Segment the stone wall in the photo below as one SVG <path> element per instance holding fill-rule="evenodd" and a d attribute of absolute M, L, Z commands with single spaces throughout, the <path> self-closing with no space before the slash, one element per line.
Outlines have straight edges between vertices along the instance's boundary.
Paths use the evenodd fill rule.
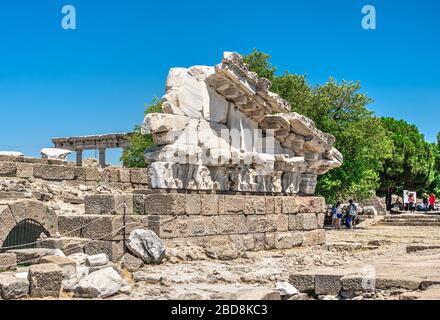
<path fill-rule="evenodd" d="M 16 157 L 4 156 L 0 156 L 0 177 L 18 178 L 27 179 L 34 178 L 49 181 L 71 181 L 111 183 L 131 184 L 135 187 L 144 187 L 148 185 L 147 172 L 143 169 L 127 169 L 112 167 L 108 167 L 103 169 L 95 167 L 79 167 L 72 164 L 56 160 Z"/>
<path fill-rule="evenodd" d="M 286 249 L 303 246 L 318 245 L 325 243 L 325 232 L 323 228 L 326 206 L 324 199 L 319 197 L 223 194 L 205 194 L 197 192 L 188 193 L 168 192 L 161 190 L 136 190 L 136 194 L 128 195 L 93 195 L 85 197 L 85 210 L 87 215 L 96 215 L 124 202 L 127 204 L 127 217 L 126 222 L 132 230 L 133 221 L 136 226 L 151 229 L 161 238 L 170 243 L 185 240 L 204 247 L 215 247 L 228 245 L 237 250 L 244 251 L 253 251 L 277 249 Z M 110 216 L 108 225 L 121 227 L 123 210 L 119 209 L 114 216 Z"/>

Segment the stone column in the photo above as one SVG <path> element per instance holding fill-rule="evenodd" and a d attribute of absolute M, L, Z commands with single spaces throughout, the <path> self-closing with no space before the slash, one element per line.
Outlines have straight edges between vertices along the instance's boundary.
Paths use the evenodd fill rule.
<path fill-rule="evenodd" d="M 82 166 L 83 154 L 83 150 L 76 150 L 76 165 L 78 166 Z"/>
<path fill-rule="evenodd" d="M 101 168 L 105 168 L 106 164 L 105 154 L 106 150 L 105 148 L 100 148 L 99 151 L 99 164 Z"/>

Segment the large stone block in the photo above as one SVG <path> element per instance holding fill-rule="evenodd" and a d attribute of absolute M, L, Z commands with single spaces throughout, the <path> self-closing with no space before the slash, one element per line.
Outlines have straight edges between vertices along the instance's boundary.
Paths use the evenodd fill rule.
<path fill-rule="evenodd" d="M 287 197 L 282 197 L 282 213 L 285 214 L 295 214 L 299 212 L 299 206 L 298 202 L 297 197 L 289 196 L 285 196 Z"/>
<path fill-rule="evenodd" d="M 272 214 L 279 213 L 275 211 L 275 197 L 273 196 L 266 196 L 265 199 L 265 203 L 266 207 L 265 212 L 267 214 Z"/>
<path fill-rule="evenodd" d="M 219 196 L 217 195 L 212 195 L 208 194 L 206 195 L 202 194 L 200 195 L 201 199 L 201 214 L 204 215 L 218 215 L 219 213 Z"/>
<path fill-rule="evenodd" d="M 301 246 L 303 243 L 303 234 L 300 232 L 279 232 L 281 233 L 276 233 L 275 240 L 275 248 L 279 250 L 282 249 L 288 249 Z"/>
<path fill-rule="evenodd" d="M 150 215 L 183 215 L 185 212 L 185 194 L 177 194 L 171 193 L 169 194 L 154 194 L 146 195 L 145 200 L 145 214 Z"/>
<path fill-rule="evenodd" d="M 266 198 L 262 196 L 248 196 L 244 198 L 245 203 L 244 206 L 244 214 L 247 215 L 252 215 L 256 214 L 257 215 L 261 215 L 266 214 Z"/>
<path fill-rule="evenodd" d="M 345 275 L 343 274 L 316 274 L 315 277 L 315 293 L 318 295 L 332 295 L 334 296 L 338 295 L 342 288 L 341 278 Z"/>
<path fill-rule="evenodd" d="M 36 298 L 54 297 L 56 298 L 60 297 L 62 281 L 63 277 L 61 268 L 53 263 L 48 263 L 46 264 L 40 264 L 31 266 L 29 270 L 28 278 L 30 285 L 30 293 L 31 297 Z"/>
<path fill-rule="evenodd" d="M 105 241 L 98 240 L 92 241 L 87 243 L 84 247 L 84 252 L 88 255 L 97 255 L 102 253 L 106 254 L 109 259 L 114 262 L 119 261 L 123 257 L 124 253 L 124 245 L 123 241 Z"/>
<path fill-rule="evenodd" d="M 9 270 L 16 270 L 17 266 L 17 259 L 16 254 L 12 253 L 0 253 L 0 272 L 3 272 Z"/>
<path fill-rule="evenodd" d="M 223 215 L 219 216 L 219 234 L 227 235 L 232 234 L 242 234 L 247 233 L 249 232 L 248 225 L 246 221 L 246 217 L 243 215 Z"/>
<path fill-rule="evenodd" d="M 196 194 L 186 194 L 185 197 L 185 211 L 186 215 L 200 215 L 202 212 L 202 203 L 201 198 L 199 194 L 195 193 Z"/>
<path fill-rule="evenodd" d="M 34 168 L 33 164 L 23 163 L 16 163 L 17 170 L 16 175 L 18 178 L 29 179 L 33 177 L 34 175 Z"/>
<path fill-rule="evenodd" d="M 294 231 L 301 231 L 314 230 L 318 228 L 318 225 L 317 218 L 316 214 L 310 213 L 298 213 L 300 214 L 293 215 L 289 215 L 289 230 Z"/>
<path fill-rule="evenodd" d="M 131 183 L 136 184 L 148 185 L 149 178 L 148 175 L 148 171 L 144 169 L 141 169 L 135 170 L 134 169 L 130 171 L 130 177 Z"/>
<path fill-rule="evenodd" d="M 42 165 L 34 165 L 34 177 L 46 180 L 60 181 L 65 180 L 75 180 L 75 168 L 77 168 L 73 166 L 51 165 L 46 165 L 40 164 Z"/>
<path fill-rule="evenodd" d="M 88 195 L 84 197 L 85 211 L 86 214 L 98 215 L 100 214 L 104 215 L 117 214 L 121 215 L 126 214 L 133 214 L 133 195 L 129 194 L 125 195 L 116 195 L 99 194 L 95 195 Z"/>
<path fill-rule="evenodd" d="M 130 170 L 126 169 L 120 169 L 119 172 L 120 182 L 125 183 L 131 183 L 131 179 Z"/>
<path fill-rule="evenodd" d="M 320 245 L 325 244 L 326 240 L 325 230 L 323 229 L 316 229 L 318 230 L 306 231 L 304 233 L 303 245 L 306 246 Z"/>
<path fill-rule="evenodd" d="M 254 236 L 251 234 L 245 234 L 241 235 L 231 235 L 229 236 L 230 240 L 234 245 L 237 250 L 244 251 L 250 251 L 254 250 L 255 246 Z"/>
<path fill-rule="evenodd" d="M 295 273 L 290 275 L 289 279 L 289 283 L 291 284 L 301 292 L 314 292 L 315 288 L 315 274 L 305 272 L 301 272 L 299 273 Z"/>
<path fill-rule="evenodd" d="M 145 213 L 145 195 L 141 194 L 133 194 L 133 214 L 138 215 L 144 215 Z"/>
<path fill-rule="evenodd" d="M 301 213 L 326 213 L 327 210 L 326 207 L 325 199 L 321 197 L 297 197 L 299 208 L 298 212 Z"/>
<path fill-rule="evenodd" d="M 75 167 L 75 176 L 77 180 L 84 181 L 100 181 L 100 176 L 98 168 L 90 167 Z"/>
<path fill-rule="evenodd" d="M 75 274 L 76 274 L 77 268 L 77 264 L 75 260 L 66 257 L 58 256 L 46 256 L 42 258 L 41 258 L 39 262 L 40 263 L 44 264 L 51 263 L 55 264 L 59 267 L 61 268 L 63 277 L 69 277 Z"/>
<path fill-rule="evenodd" d="M 1 299 L 7 300 L 18 299 L 22 298 L 28 295 L 29 291 L 29 281 L 26 279 L 18 278 L 13 274 L 9 273 L 0 274 L 0 295 Z"/>
<path fill-rule="evenodd" d="M 229 195 L 221 195 L 223 196 L 219 196 L 219 214 L 242 214 L 244 213 L 245 203 L 245 197 L 241 196 Z"/>
<path fill-rule="evenodd" d="M 99 170 L 99 174 L 101 181 L 106 182 L 120 182 L 120 180 L 119 169 L 115 168 L 106 168 L 100 171 Z"/>
<path fill-rule="evenodd" d="M 17 168 L 15 163 L 11 162 L 0 162 L 0 177 L 14 177 L 16 176 Z"/>

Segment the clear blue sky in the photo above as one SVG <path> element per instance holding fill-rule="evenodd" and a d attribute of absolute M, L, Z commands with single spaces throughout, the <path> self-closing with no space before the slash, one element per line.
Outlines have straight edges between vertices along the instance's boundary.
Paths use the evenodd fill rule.
<path fill-rule="evenodd" d="M 255 47 L 272 55 L 272 61 L 279 69 L 307 75 L 311 84 L 324 83 L 330 75 L 337 79 L 360 80 L 364 90 L 376 101 L 371 107 L 378 115 L 402 118 L 417 125 L 431 142 L 440 128 L 440 18 L 440 1 L 436 0 L 289 0 L 155 1 L 123 0 L 16 0 L 0 2 L 0 150 L 20 150 L 29 155 L 38 155 L 40 148 L 50 146 L 50 137 L 129 131 L 142 121 L 144 105 L 155 96 L 162 97 L 168 69 L 177 66 L 189 66 L 199 64 L 213 65 L 219 62 L 223 51 L 249 52 Z M 361 8 L 367 4 L 374 4 L 377 11 L 377 30 L 367 32 L 361 28 Z M 68 3 L 77 8 L 77 30 L 62 30 L 61 25 L 61 7 Z M 112 153 L 110 158 L 115 162 L 118 154 Z"/>

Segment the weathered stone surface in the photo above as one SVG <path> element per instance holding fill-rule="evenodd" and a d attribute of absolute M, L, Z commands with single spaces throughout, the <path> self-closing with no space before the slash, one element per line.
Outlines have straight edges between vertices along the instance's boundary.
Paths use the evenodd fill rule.
<path fill-rule="evenodd" d="M 315 289 L 315 274 L 311 273 L 301 272 L 297 273 L 295 273 L 290 275 L 289 279 L 289 283 L 291 284 L 301 292 L 313 292 Z"/>
<path fill-rule="evenodd" d="M 299 293 L 298 289 L 297 289 L 292 285 L 290 283 L 284 282 L 277 282 L 276 285 L 276 289 L 280 294 L 283 297 L 290 297 L 294 295 L 298 295 Z"/>
<path fill-rule="evenodd" d="M 144 264 L 142 260 L 139 259 L 128 253 L 126 253 L 123 258 L 121 263 L 122 267 L 126 269 L 131 272 L 135 272 L 139 270 L 143 265 Z"/>
<path fill-rule="evenodd" d="M 125 283 L 124 279 L 111 267 L 109 267 L 104 269 L 94 272 L 81 279 L 77 285 L 75 289 L 75 296 L 86 298 L 107 298 L 117 293 L 122 287 Z"/>
<path fill-rule="evenodd" d="M 9 270 L 16 270 L 17 266 L 17 258 L 15 253 L 0 253 L 0 272 L 3 272 Z"/>
<path fill-rule="evenodd" d="M 303 239 L 303 245 L 306 246 L 320 245 L 325 244 L 326 240 L 325 231 L 324 229 L 316 229 L 318 230 L 306 231 L 304 232 Z"/>
<path fill-rule="evenodd" d="M 100 180 L 100 176 L 98 168 L 92 167 L 76 167 L 75 170 L 75 177 L 77 180 L 84 181 L 98 181 Z"/>
<path fill-rule="evenodd" d="M 145 201 L 145 213 L 148 215 L 181 215 L 185 213 L 185 195 L 177 194 L 151 194 L 146 196 Z"/>
<path fill-rule="evenodd" d="M 29 179 L 33 177 L 34 175 L 34 167 L 32 164 L 24 163 L 16 163 L 17 172 L 16 173 L 17 178 Z"/>
<path fill-rule="evenodd" d="M 84 247 L 84 252 L 88 255 L 94 255 L 103 254 L 107 255 L 110 260 L 114 262 L 122 258 L 123 254 L 123 241 L 114 241 L 96 240 L 94 241 L 89 241 Z"/>
<path fill-rule="evenodd" d="M 60 267 L 53 263 L 49 263 L 45 264 L 41 264 L 30 266 L 28 278 L 30 285 L 30 293 L 31 297 L 36 298 L 53 297 L 58 298 L 60 294 L 63 276 L 62 271 Z"/>
<path fill-rule="evenodd" d="M 75 167 L 71 166 L 64 166 L 44 165 L 34 165 L 34 177 L 46 180 L 53 180 L 57 181 L 66 180 L 75 180 Z"/>
<path fill-rule="evenodd" d="M 77 264 L 75 260 L 66 257 L 56 256 L 46 256 L 42 258 L 41 258 L 39 262 L 43 264 L 47 263 L 51 263 L 55 264 L 61 268 L 63 277 L 69 277 L 77 272 Z"/>
<path fill-rule="evenodd" d="M 11 253 L 16 255 L 16 259 L 18 264 L 24 263 L 28 264 L 37 263 L 42 258 L 46 256 L 64 256 L 64 255 L 61 251 L 56 249 L 35 248 L 33 249 L 19 249 L 9 250 L 6 252 Z"/>
<path fill-rule="evenodd" d="M 319 131 L 312 120 L 295 113 L 289 113 L 290 108 L 288 103 L 278 95 L 270 91 L 271 82 L 250 71 L 240 54 L 225 52 L 221 64 L 215 67 L 197 66 L 189 68 L 174 68 L 170 70 L 162 103 L 163 113 L 149 114 L 145 117 L 142 132 L 153 134 L 153 141 L 160 147 L 146 150 L 145 158 L 149 163 L 150 187 L 155 188 L 237 191 L 256 192 L 285 192 L 291 194 L 301 193 L 309 195 L 314 193 L 318 174 L 322 174 L 342 164 L 342 156 L 333 146 L 335 139 L 332 135 Z M 188 165 L 195 166 L 190 171 L 200 173 L 187 175 L 188 170 L 180 165 Z M 272 170 L 276 159 L 280 170 Z M 209 169 L 205 167 L 215 166 L 222 169 Z M 230 179 L 220 179 L 222 175 Z M 297 212 L 284 212 L 290 214 Z"/>
<path fill-rule="evenodd" d="M 166 250 L 164 244 L 160 238 L 156 234 L 150 230 L 145 230 L 137 229 L 131 233 L 127 243 L 127 247 L 133 254 L 146 263 L 153 264 L 158 264 L 162 261 L 165 256 L 165 252 Z"/>
<path fill-rule="evenodd" d="M 338 295 L 342 288 L 341 278 L 345 275 L 343 274 L 316 274 L 315 277 L 315 293 L 318 295 L 334 295 L 334 296 Z"/>
<path fill-rule="evenodd" d="M 317 218 L 316 214 L 305 214 L 302 213 L 294 215 L 289 215 L 289 230 L 292 231 L 301 231 L 314 230 L 318 228 L 318 225 Z"/>
<path fill-rule="evenodd" d="M 278 249 L 289 249 L 295 247 L 297 247 L 303 245 L 303 234 L 300 232 L 283 232 L 281 233 L 276 233 L 275 244 L 275 248 Z"/>
<path fill-rule="evenodd" d="M 14 177 L 16 176 L 17 168 L 15 163 L 13 162 L 0 162 L 0 177 Z"/>
<path fill-rule="evenodd" d="M 86 265 L 89 267 L 97 267 L 105 265 L 109 263 L 109 258 L 106 254 L 102 253 L 104 254 L 100 254 L 89 256 L 86 257 Z"/>
<path fill-rule="evenodd" d="M 11 273 L 0 273 L 0 297 L 5 300 L 18 299 L 22 298 L 28 295 L 29 291 L 29 280 L 15 277 L 15 275 Z"/>
<path fill-rule="evenodd" d="M 133 195 L 104 195 L 99 194 L 95 195 L 88 195 L 84 198 L 85 208 L 85 214 L 99 215 L 101 214 L 105 215 L 118 214 L 122 215 L 125 212 L 127 214 L 133 214 Z"/>
<path fill-rule="evenodd" d="M 140 170 L 130 170 L 130 179 L 131 183 L 136 184 L 144 185 L 148 185 L 149 183 L 149 177 L 147 171 L 143 169 L 138 169 Z"/>
<path fill-rule="evenodd" d="M 244 213 L 245 203 L 246 199 L 242 196 L 230 196 L 226 195 L 228 196 L 219 196 L 219 214 L 240 214 Z"/>
<path fill-rule="evenodd" d="M 236 296 L 236 299 L 245 301 L 249 300 L 260 301 L 281 300 L 281 296 L 279 292 L 273 289 L 269 288 L 255 288 L 257 289 L 249 290 L 243 290 L 239 292 Z"/>

